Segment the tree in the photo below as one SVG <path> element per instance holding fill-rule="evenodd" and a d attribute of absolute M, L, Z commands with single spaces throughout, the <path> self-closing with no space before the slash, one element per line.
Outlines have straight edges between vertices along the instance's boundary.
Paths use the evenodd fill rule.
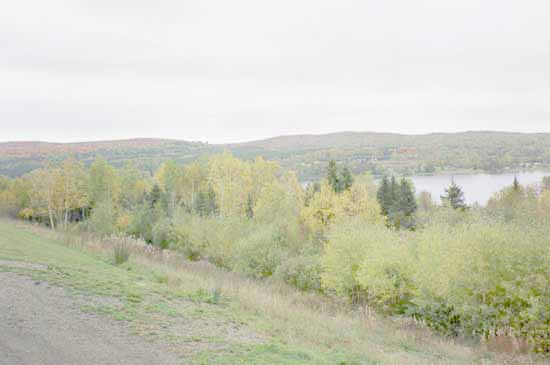
<path fill-rule="evenodd" d="M 327 180 L 329 184 L 332 188 L 334 192 L 339 193 L 350 189 L 353 183 L 353 177 L 348 167 L 344 167 L 341 171 L 339 171 L 335 161 L 331 159 L 327 168 Z"/>
<path fill-rule="evenodd" d="M 389 195 L 391 203 L 390 207 L 394 205 L 397 200 L 399 199 L 400 187 L 394 175 L 391 177 L 390 186 L 390 191 Z"/>
<path fill-rule="evenodd" d="M 393 204 L 393 198 L 388 177 L 384 176 L 381 183 L 377 193 L 377 200 L 381 208 L 381 213 L 385 216 L 387 216 L 390 208 Z"/>
<path fill-rule="evenodd" d="M 332 188 L 334 192 L 339 192 L 340 190 L 340 183 L 338 174 L 338 170 L 335 160 L 330 160 L 327 169 L 327 180 L 329 184 Z"/>
<path fill-rule="evenodd" d="M 0 176 L 0 215 L 5 215 L 14 216 L 17 214 L 16 207 L 16 197 L 13 191 L 12 186 L 12 182 L 8 179 Z"/>
<path fill-rule="evenodd" d="M 162 193 L 161 189 L 158 184 L 155 183 L 152 188 L 150 193 L 148 194 L 148 198 L 147 198 L 149 205 L 150 208 L 153 208 L 160 204 L 162 200 Z"/>
<path fill-rule="evenodd" d="M 248 197 L 252 189 L 252 178 L 250 165 L 245 162 L 234 157 L 231 153 L 225 152 L 224 154 L 211 157 L 208 163 L 208 182 L 215 193 L 219 215 L 223 217 L 233 216 L 238 217 L 245 217 Z"/>
<path fill-rule="evenodd" d="M 199 193 L 207 190 L 207 181 L 208 173 L 206 164 L 195 161 L 183 167 L 183 177 L 182 181 L 183 195 L 183 204 L 192 210 L 196 208 L 196 200 Z"/>
<path fill-rule="evenodd" d="M 59 169 L 52 166 L 48 161 L 43 168 L 31 172 L 25 177 L 30 181 L 31 187 L 31 206 L 34 210 L 36 216 L 47 216 L 50 228 L 55 229 L 56 225 L 56 211 L 59 206 L 59 192 L 57 184 L 58 178 L 60 174 Z"/>
<path fill-rule="evenodd" d="M 382 223 L 383 221 L 381 214 L 381 210 L 376 199 L 376 189 L 375 184 L 370 175 L 364 174 L 357 177 L 357 181 L 352 185 L 350 189 L 345 191 L 338 195 L 338 199 L 336 202 L 336 215 L 338 219 L 344 217 L 344 220 L 348 220 L 355 217 L 360 217 L 364 222 L 375 223 Z"/>
<path fill-rule="evenodd" d="M 160 166 L 155 175 L 155 180 L 162 191 L 166 200 L 166 207 L 168 216 L 173 216 L 176 209 L 182 200 L 183 192 L 182 194 L 183 182 L 183 172 L 182 168 L 172 161 L 167 161 Z"/>
<path fill-rule="evenodd" d="M 136 167 L 134 163 L 130 162 L 125 165 L 119 172 L 120 176 L 120 183 L 123 188 L 120 193 L 119 203 L 122 208 L 129 210 L 138 205 L 144 202 L 144 198 L 151 188 L 151 181 L 142 174 Z"/>
<path fill-rule="evenodd" d="M 88 205 L 88 196 L 86 189 L 87 175 L 81 163 L 71 157 L 63 162 L 59 171 L 58 177 L 61 181 L 58 181 L 62 203 L 62 207 L 63 213 L 63 224 L 66 229 L 68 225 L 71 211 L 79 209 L 82 209 Z M 57 219 L 60 221 L 61 217 Z"/>
<path fill-rule="evenodd" d="M 217 213 L 216 197 L 213 188 L 209 188 L 205 191 L 199 191 L 196 198 L 194 200 L 194 211 L 203 217 L 209 216 Z"/>
<path fill-rule="evenodd" d="M 306 225 L 316 238 L 323 238 L 326 231 L 335 221 L 345 221 L 355 217 L 359 217 L 365 222 L 373 222 L 380 223 L 382 220 L 379 206 L 376 201 L 374 184 L 370 176 L 366 175 L 358 177 L 357 182 L 348 190 L 337 194 L 328 183 L 326 180 L 322 183 L 320 191 L 314 193 L 310 199 L 308 205 L 302 209 L 302 217 Z"/>
<path fill-rule="evenodd" d="M 253 211 L 253 217 L 255 221 L 263 225 L 268 225 L 277 228 L 289 242 L 299 242 L 303 241 L 300 236 L 302 232 L 301 225 L 300 213 L 303 206 L 303 194 L 299 185 L 295 187 L 295 176 L 289 174 L 278 181 L 274 181 L 263 188 Z"/>
<path fill-rule="evenodd" d="M 445 194 L 441 196 L 441 201 L 442 199 L 443 204 L 449 205 L 451 207 L 456 210 L 465 210 L 467 207 L 462 189 L 455 183 L 454 179 L 452 179 L 451 185 L 445 190 Z"/>
<path fill-rule="evenodd" d="M 417 205 L 413 186 L 409 181 L 402 177 L 399 187 L 399 194 L 393 206 L 390 210 L 390 216 L 389 214 L 390 222 L 397 228 L 403 228 L 410 229 L 414 228 L 415 224 L 414 214 L 417 209 Z"/>
<path fill-rule="evenodd" d="M 315 191 L 309 199 L 308 203 L 301 212 L 302 218 L 305 224 L 313 234 L 313 237 L 322 238 L 326 230 L 333 221 L 336 214 L 335 208 L 337 195 L 332 186 L 325 180 L 321 185 L 319 191 Z"/>
<path fill-rule="evenodd" d="M 98 204 L 107 200 L 111 201 L 111 205 L 115 205 L 118 200 L 119 200 L 120 186 L 117 174 L 113 167 L 108 164 L 103 158 L 99 157 L 94 160 L 90 167 L 89 176 L 89 186 L 88 184 L 90 204 L 92 208 Z"/>
<path fill-rule="evenodd" d="M 340 178 L 340 191 L 345 191 L 350 189 L 353 183 L 353 177 L 348 167 L 344 167 L 342 170 Z"/>
<path fill-rule="evenodd" d="M 107 199 L 100 202 L 95 206 L 88 220 L 87 221 L 87 225 L 90 230 L 103 236 L 109 235 L 115 232 L 116 228 L 116 215 L 114 210 L 112 201 Z"/>
<path fill-rule="evenodd" d="M 32 216 L 32 209 L 30 209 L 30 203 L 31 187 L 28 178 L 20 178 L 12 180 L 0 176 L 0 214 L 7 215 L 14 218 L 18 216 L 24 216 L 28 217 Z"/>
<path fill-rule="evenodd" d="M 518 181 L 517 176 L 515 176 L 514 179 L 512 187 L 514 191 L 519 192 L 521 188 L 521 186 Z"/>
<path fill-rule="evenodd" d="M 417 209 L 417 205 L 415 197 L 414 189 L 411 182 L 410 182 L 404 178 L 402 178 L 400 185 L 399 205 L 399 209 L 407 216 L 414 214 Z"/>
<path fill-rule="evenodd" d="M 499 214 L 507 221 L 512 220 L 533 212 L 537 204 L 535 194 L 525 187 L 521 186 L 516 177 L 512 185 L 503 189 L 492 196 L 487 203 L 487 207 L 489 211 Z"/>

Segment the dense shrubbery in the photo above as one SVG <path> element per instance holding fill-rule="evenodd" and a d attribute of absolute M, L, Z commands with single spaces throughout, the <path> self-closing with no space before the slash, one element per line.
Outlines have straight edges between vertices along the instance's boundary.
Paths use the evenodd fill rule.
<path fill-rule="evenodd" d="M 541 344 L 534 333 L 538 331 L 550 331 L 550 324 L 544 314 L 549 308 L 542 308 L 541 304 L 550 301 L 550 259 L 548 243 L 544 229 L 532 227 L 528 232 L 516 225 L 493 222 L 482 218 L 474 223 L 467 223 L 452 227 L 432 227 L 423 231 L 416 240 L 416 267 L 412 277 L 417 290 L 415 305 L 420 308 L 415 314 L 420 316 L 435 326 L 441 326 L 441 320 L 447 322 L 460 321 L 460 327 L 451 329 L 473 337 L 487 337 L 501 333 L 522 337 L 528 337 L 535 343 Z M 449 309 L 448 318 L 430 315 L 429 307 L 442 306 Z"/>
<path fill-rule="evenodd" d="M 252 233 L 239 239 L 236 243 L 232 253 L 231 266 L 235 271 L 243 273 L 253 277 L 262 278 L 272 276 L 280 265 L 285 261 L 289 252 L 288 243 L 280 230 L 275 227 L 267 226 L 261 226 Z"/>
<path fill-rule="evenodd" d="M 384 182 L 380 191 L 369 176 L 350 176 L 348 171 L 331 164 L 326 179 L 303 190 L 293 173 L 282 172 L 277 164 L 260 159 L 250 162 L 240 161 L 227 153 L 202 162 L 184 166 L 165 162 L 153 176 L 142 174 L 130 165 L 117 171 L 100 159 L 86 170 L 73 159 L 58 166 L 50 166 L 16 180 L 0 178 L 0 213 L 64 228 L 71 222 L 95 234 L 108 235 L 115 233 L 141 238 L 150 244 L 179 251 L 192 260 L 207 260 L 219 266 L 259 279 L 275 277 L 301 289 L 321 292 L 346 298 L 356 305 L 365 305 L 393 315 L 408 315 L 447 335 L 479 338 L 506 335 L 527 340 L 539 352 L 550 351 L 550 191 L 549 181 L 539 187 L 523 187 L 517 183 L 495 195 L 486 208 L 464 207 L 459 186 L 448 189 L 443 206 L 434 205 L 429 195 L 421 194 L 418 202 L 412 200 L 414 189 L 407 180 Z"/>
<path fill-rule="evenodd" d="M 480 212 L 468 212 L 461 222 L 442 223 L 411 233 L 393 232 L 376 225 L 366 225 L 359 222 L 346 223 L 335 227 L 330 234 L 322 260 L 323 266 L 322 280 L 324 287 L 350 298 L 392 313 L 404 313 L 424 321 L 431 327 L 446 334 L 477 338 L 489 338 L 496 335 L 506 335 L 527 339 L 540 351 L 549 351 L 550 314 L 550 251 L 547 226 L 534 224 L 528 229 L 515 223 L 503 223 L 499 217 L 490 217 Z"/>

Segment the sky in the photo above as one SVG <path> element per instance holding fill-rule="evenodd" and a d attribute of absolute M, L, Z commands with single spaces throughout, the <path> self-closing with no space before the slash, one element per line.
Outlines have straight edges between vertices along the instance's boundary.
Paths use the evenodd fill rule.
<path fill-rule="evenodd" d="M 18 0 L 4 3 L 0 12 L 0 141 L 40 140 L 64 142 L 149 137 L 207 141 L 213 143 L 237 142 L 279 135 L 344 131 L 373 131 L 417 134 L 471 130 L 497 130 L 550 133 L 550 3 L 546 0 L 386 0 L 285 0 L 269 1 L 247 0 L 66 0 Z"/>

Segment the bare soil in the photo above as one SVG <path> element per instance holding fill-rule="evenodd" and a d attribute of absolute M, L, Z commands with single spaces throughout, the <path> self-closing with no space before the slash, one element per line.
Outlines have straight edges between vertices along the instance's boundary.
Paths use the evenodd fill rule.
<path fill-rule="evenodd" d="M 37 282 L 27 277 L 3 271 L 0 275 L 0 365 L 28 365 L 32 364 L 51 365 L 77 364 L 81 365 L 94 364 L 104 365 L 117 364 L 147 365 L 154 364 L 181 364 L 182 360 L 160 343 L 150 342 L 141 336 L 133 335 L 125 324 L 96 314 L 84 313 L 78 309 L 79 304 L 61 288 L 51 286 L 44 282 Z"/>

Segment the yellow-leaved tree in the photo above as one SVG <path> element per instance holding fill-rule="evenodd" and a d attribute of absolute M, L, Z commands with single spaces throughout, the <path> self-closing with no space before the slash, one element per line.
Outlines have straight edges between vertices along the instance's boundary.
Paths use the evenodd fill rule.
<path fill-rule="evenodd" d="M 321 183 L 319 191 L 315 192 L 302 211 L 302 217 L 305 224 L 316 237 L 322 238 L 333 223 L 348 220 L 355 217 L 358 217 L 369 223 L 381 223 L 383 219 L 380 213 L 380 208 L 375 195 L 375 185 L 369 175 L 359 176 L 349 189 L 337 194 L 326 180 Z"/>
<path fill-rule="evenodd" d="M 172 217 L 178 205 L 182 202 L 184 192 L 183 194 L 184 183 L 183 185 L 184 172 L 182 168 L 172 161 L 168 161 L 161 164 L 155 175 L 155 180 L 166 197 L 167 211 L 168 215 Z"/>
<path fill-rule="evenodd" d="M 236 158 L 231 154 L 225 151 L 225 153 L 211 157 L 208 164 L 208 181 L 216 196 L 219 215 L 223 217 L 231 216 L 246 217 L 247 204 L 251 190 L 252 182 L 252 178 L 250 166 L 245 162 Z"/>
<path fill-rule="evenodd" d="M 88 205 L 89 201 L 86 187 L 87 179 L 88 179 L 87 174 L 81 163 L 74 158 L 70 158 L 62 162 L 58 177 L 61 180 L 56 183 L 60 185 L 60 192 L 62 204 L 63 225 L 66 229 L 69 223 L 70 212 L 74 210 L 82 209 Z"/>

